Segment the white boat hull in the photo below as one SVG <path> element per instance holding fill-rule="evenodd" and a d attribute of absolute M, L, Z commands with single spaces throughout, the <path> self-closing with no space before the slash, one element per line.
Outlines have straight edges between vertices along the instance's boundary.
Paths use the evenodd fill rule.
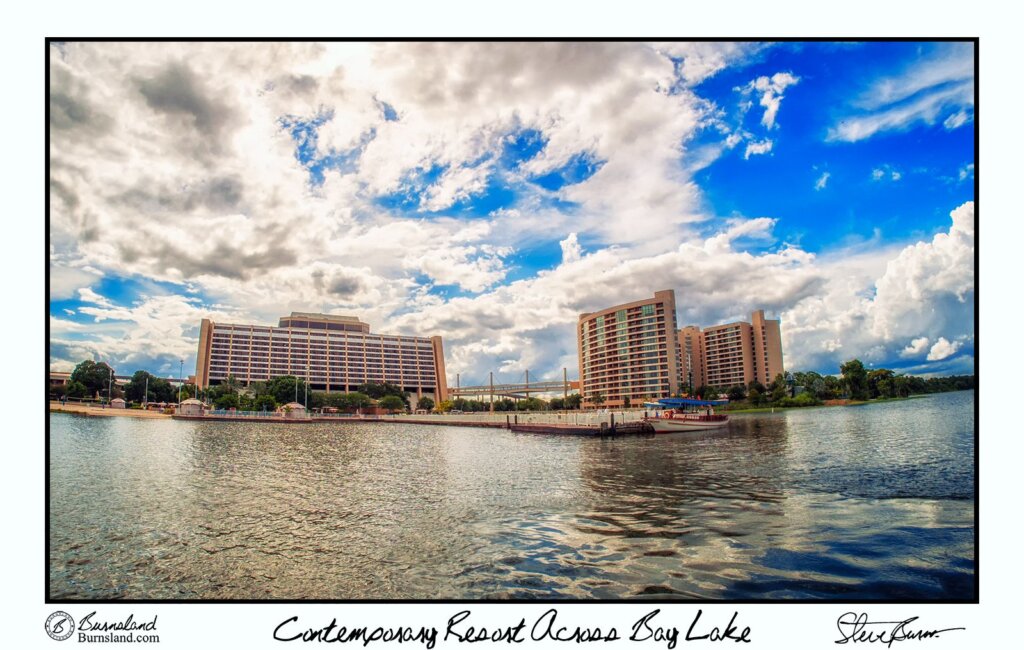
<path fill-rule="evenodd" d="M 645 421 L 651 425 L 656 433 L 668 433 L 688 431 L 695 431 L 719 429 L 728 426 L 729 422 L 728 419 L 720 420 L 706 420 L 682 418 L 650 418 Z"/>

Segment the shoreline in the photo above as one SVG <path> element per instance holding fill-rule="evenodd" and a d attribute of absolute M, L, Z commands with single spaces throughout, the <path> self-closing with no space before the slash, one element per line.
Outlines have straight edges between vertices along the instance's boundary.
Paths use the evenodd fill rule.
<path fill-rule="evenodd" d="M 171 415 L 159 412 L 136 409 L 127 409 L 103 408 L 81 404 L 68 404 L 62 405 L 58 402 L 49 401 L 49 413 L 57 412 L 96 417 L 128 417 L 154 419 L 171 419 Z"/>

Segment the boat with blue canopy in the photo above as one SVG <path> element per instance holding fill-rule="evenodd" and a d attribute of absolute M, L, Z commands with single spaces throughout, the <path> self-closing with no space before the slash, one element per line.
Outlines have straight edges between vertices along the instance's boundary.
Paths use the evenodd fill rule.
<path fill-rule="evenodd" d="M 689 398 L 663 398 L 653 402 L 644 403 L 646 408 L 653 408 L 656 412 L 653 417 L 646 417 L 644 421 L 650 425 L 656 433 L 665 433 L 717 429 L 726 427 L 729 422 L 729 415 L 714 413 L 714 407 L 727 404 L 729 400 L 701 400 Z"/>

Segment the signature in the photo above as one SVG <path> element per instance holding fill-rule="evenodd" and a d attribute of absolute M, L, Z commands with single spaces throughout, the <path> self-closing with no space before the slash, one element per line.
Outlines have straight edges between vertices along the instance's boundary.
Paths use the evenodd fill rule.
<path fill-rule="evenodd" d="M 890 647 L 894 642 L 908 640 L 921 640 L 939 637 L 941 633 L 967 629 L 963 627 L 956 627 L 933 630 L 914 630 L 907 628 L 918 619 L 917 615 L 901 621 L 869 621 L 866 613 L 847 612 L 838 618 L 837 625 L 841 638 L 834 643 L 839 644 L 844 644 L 851 642 L 883 643 Z"/>

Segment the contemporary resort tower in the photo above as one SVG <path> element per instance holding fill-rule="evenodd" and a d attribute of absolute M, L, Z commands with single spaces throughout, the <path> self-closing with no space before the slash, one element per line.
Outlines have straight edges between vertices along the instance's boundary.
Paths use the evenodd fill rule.
<path fill-rule="evenodd" d="M 290 375 L 307 379 L 311 389 L 346 393 L 367 382 L 389 382 L 418 397 L 429 393 L 436 401 L 448 398 L 441 336 L 423 337 L 371 334 L 369 325 L 353 317 L 312 313 L 294 312 L 289 316 L 281 318 L 277 327 L 218 323 L 202 319 L 195 381 L 202 388 L 223 382 L 230 374 L 244 384 Z"/>
<path fill-rule="evenodd" d="M 580 314 L 578 324 L 578 345 L 581 392 L 585 408 L 599 406 L 593 401 L 598 394 L 605 399 L 600 406 L 617 407 L 641 404 L 645 400 L 671 396 L 679 392 L 680 363 L 677 336 L 675 297 L 673 290 L 657 291 L 652 298 L 610 307 L 598 312 Z"/>
<path fill-rule="evenodd" d="M 694 388 L 704 385 L 724 388 L 736 385 L 746 385 L 755 380 L 766 385 L 772 382 L 778 374 L 784 374 L 780 320 L 766 320 L 762 309 L 752 313 L 750 322 L 736 322 L 708 327 L 702 331 L 695 326 L 687 326 L 678 332 L 683 346 L 687 345 L 701 352 L 699 361 L 693 354 L 694 361 L 690 368 L 684 367 L 684 383 L 687 379 L 687 373 L 692 372 Z"/>

